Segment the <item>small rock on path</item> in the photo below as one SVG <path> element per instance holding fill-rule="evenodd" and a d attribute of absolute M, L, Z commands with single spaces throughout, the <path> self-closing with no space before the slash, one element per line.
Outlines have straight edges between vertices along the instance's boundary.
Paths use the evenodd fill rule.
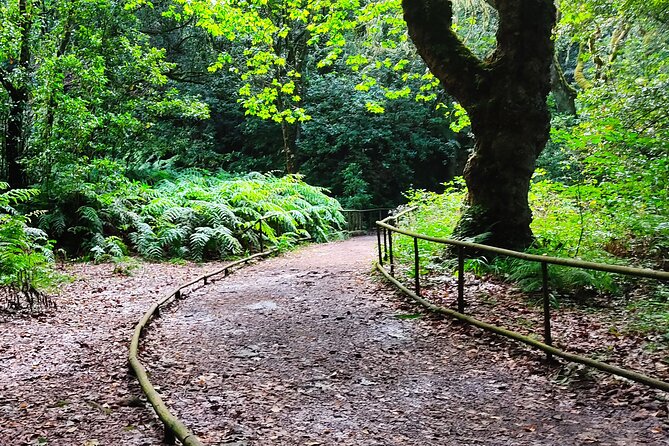
<path fill-rule="evenodd" d="M 158 385 L 172 409 L 206 444 L 253 445 L 611 445 L 669 444 L 661 419 L 649 418 L 634 419 L 635 410 L 581 398 L 577 391 L 555 385 L 545 375 L 514 366 L 513 358 L 495 355 L 474 341 L 478 331 L 447 330 L 448 324 L 430 316 L 397 318 L 399 314 L 416 313 L 417 308 L 404 306 L 391 290 L 370 274 L 375 247 L 373 237 L 362 237 L 324 245 L 315 245 L 245 268 L 222 280 L 194 292 L 151 325 L 145 342 L 144 362 L 150 365 L 153 382 Z"/>

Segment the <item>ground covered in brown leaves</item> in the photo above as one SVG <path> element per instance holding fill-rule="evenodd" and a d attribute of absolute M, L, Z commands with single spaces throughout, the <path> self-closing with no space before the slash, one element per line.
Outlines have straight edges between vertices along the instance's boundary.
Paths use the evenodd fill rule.
<path fill-rule="evenodd" d="M 159 445 L 162 433 L 153 413 L 140 397 L 141 391 L 127 369 L 127 349 L 134 326 L 146 309 L 166 291 L 216 266 L 179 266 L 167 264 L 141 264 L 129 273 L 117 265 L 72 264 L 66 267 L 66 272 L 74 278 L 73 282 L 64 286 L 61 295 L 55 298 L 57 309 L 37 317 L 19 317 L 0 314 L 0 446 L 37 445 L 87 446 L 102 445 Z"/>
<path fill-rule="evenodd" d="M 186 296 L 149 327 L 142 357 L 168 403 L 207 444 L 242 445 L 606 445 L 669 444 L 665 395 L 571 366 L 545 366 L 540 357 L 515 344 L 460 324 L 423 314 L 370 275 L 374 240 L 365 237 L 326 245 L 317 245 L 249 267 Z M 74 279 L 56 299 L 58 309 L 33 318 L 0 315 L 0 445 L 161 445 L 162 429 L 127 368 L 127 346 L 135 323 L 154 300 L 170 289 L 220 265 L 141 264 L 130 272 L 113 265 L 74 264 L 66 267 Z M 503 325 L 515 310 L 519 327 L 536 316 L 524 306 L 499 311 L 515 304 L 507 289 L 473 284 L 469 311 Z M 566 343 L 574 333 L 587 333 L 584 349 L 596 341 L 617 345 L 608 354 L 614 359 L 624 338 L 600 328 L 608 323 L 597 314 L 583 314 L 577 323 L 556 318 L 565 328 L 557 340 Z M 433 287 L 433 297 L 450 305 L 449 284 Z M 651 367 L 655 362 L 632 355 L 630 361 Z"/>
<path fill-rule="evenodd" d="M 665 396 L 612 378 L 586 373 L 581 377 L 566 367 L 543 365 L 540 354 L 528 353 L 525 348 L 467 326 L 422 314 L 370 274 L 375 247 L 373 238 L 365 237 L 331 244 L 314 246 L 243 269 L 230 277 L 189 294 L 149 327 L 142 356 L 168 404 L 207 444 L 254 445 L 606 445 L 669 444 Z"/>

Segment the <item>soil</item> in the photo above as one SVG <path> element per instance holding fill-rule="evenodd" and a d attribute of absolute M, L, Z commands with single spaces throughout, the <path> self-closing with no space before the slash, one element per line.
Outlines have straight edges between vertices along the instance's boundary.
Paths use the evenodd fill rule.
<path fill-rule="evenodd" d="M 606 445 L 669 444 L 666 395 L 584 370 L 544 364 L 541 356 L 513 343 L 461 324 L 421 313 L 371 273 L 371 262 L 375 252 L 374 238 L 362 237 L 324 245 L 315 245 L 239 270 L 229 277 L 189 293 L 149 326 L 143 344 L 142 358 L 169 407 L 209 445 Z M 222 265 L 181 265 L 141 263 L 133 271 L 113 265 L 70 264 L 65 268 L 76 280 L 64 286 L 56 301 L 58 309 L 34 318 L 0 315 L 0 445 L 161 445 L 162 428 L 127 368 L 127 347 L 135 324 L 152 302 L 177 285 Z"/>
<path fill-rule="evenodd" d="M 442 320 L 418 311 L 370 273 L 375 249 L 373 237 L 361 237 L 341 242 L 312 246 L 244 269 L 227 278 L 192 292 L 151 325 L 145 338 L 142 356 L 168 405 L 206 444 L 219 445 L 614 445 L 669 444 L 667 429 L 667 405 L 663 395 L 629 383 L 608 378 L 600 382 L 593 373 L 564 372 L 568 367 L 544 364 L 541 356 L 515 344 L 449 320 Z"/>

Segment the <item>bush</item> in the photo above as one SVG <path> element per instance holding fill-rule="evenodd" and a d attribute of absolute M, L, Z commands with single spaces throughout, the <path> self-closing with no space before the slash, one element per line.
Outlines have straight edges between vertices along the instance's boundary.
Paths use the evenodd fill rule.
<path fill-rule="evenodd" d="M 667 218 L 655 207 L 629 203 L 625 196 L 616 193 L 614 184 L 595 184 L 591 181 L 568 185 L 545 178 L 545 171 L 538 170 L 528 197 L 535 216 L 532 225 L 536 240 L 528 252 L 561 257 L 577 257 L 585 260 L 607 263 L 621 263 L 662 268 L 655 259 L 662 259 L 666 251 L 667 229 L 662 223 Z M 418 210 L 404 220 L 403 225 L 410 227 L 412 231 L 436 237 L 448 238 L 460 215 L 459 211 L 464 196 L 462 180 L 447 184 L 443 195 L 421 191 L 410 191 L 407 195 L 410 206 L 419 206 Z M 518 284 L 526 291 L 535 291 L 541 288 L 541 272 L 539 264 L 500 257 L 489 262 L 485 257 L 466 262 L 466 268 L 477 274 L 490 273 Z M 613 294 L 619 289 L 609 274 L 564 267 L 550 266 L 550 288 L 560 292 L 573 295 L 593 291 Z M 447 259 L 445 246 L 436 243 L 420 242 L 421 257 L 433 259 L 423 267 L 454 268 L 453 263 Z M 396 236 L 397 257 L 408 264 L 412 264 L 413 242 L 408 237 Z M 646 249 L 632 248 L 643 242 Z"/>
<path fill-rule="evenodd" d="M 58 282 L 59 276 L 54 273 L 52 246 L 45 232 L 28 226 L 28 218 L 17 211 L 16 206 L 30 200 L 38 194 L 38 190 L 15 189 L 9 191 L 7 183 L 0 183 L 0 190 L 4 190 L 0 195 L 0 309 L 11 311 L 27 310 L 31 312 L 49 307 L 52 303 L 46 293 Z"/>
<path fill-rule="evenodd" d="M 179 173 L 165 171 L 160 175 L 152 174 L 152 178 L 161 178 L 154 184 L 128 179 L 118 164 L 105 160 L 95 160 L 87 166 L 77 165 L 61 170 L 60 177 L 50 189 L 50 211 L 41 218 L 40 225 L 58 239 L 65 248 L 98 261 L 122 257 L 131 250 L 148 259 L 185 258 L 195 260 L 224 258 L 261 247 L 256 225 L 260 218 L 265 244 L 292 243 L 305 235 L 321 242 L 344 223 L 339 202 L 325 195 L 324 190 L 304 183 L 298 174 L 279 177 L 269 174 L 252 173 L 242 176 L 234 176 L 224 172 L 214 174 L 192 168 Z"/>

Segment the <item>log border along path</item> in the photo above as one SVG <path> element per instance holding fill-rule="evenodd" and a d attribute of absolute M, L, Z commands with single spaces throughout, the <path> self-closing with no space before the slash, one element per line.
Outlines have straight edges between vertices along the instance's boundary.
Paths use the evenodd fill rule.
<path fill-rule="evenodd" d="M 548 379 L 545 366 L 529 368 L 525 348 L 482 333 L 449 320 L 436 320 L 424 315 L 408 314 L 406 304 L 388 298 L 389 288 L 369 278 L 374 249 L 372 237 L 362 237 L 342 242 L 313 246 L 267 261 L 206 289 L 192 292 L 189 299 L 165 311 L 146 336 L 143 355 L 151 361 L 151 374 L 169 404 L 198 435 L 184 434 L 184 444 L 286 445 L 444 445 L 475 444 L 508 445 L 594 444 L 669 444 L 663 419 L 634 417 L 638 403 L 620 405 L 604 396 L 601 388 L 584 389 L 579 381 L 560 386 Z"/>
<path fill-rule="evenodd" d="M 202 286 L 206 285 L 222 273 L 226 278 L 234 268 L 245 265 L 254 260 L 264 258 L 277 252 L 277 248 L 272 248 L 265 251 L 252 255 L 231 263 L 213 272 L 200 276 L 193 280 L 176 288 L 157 301 L 148 309 L 135 327 L 129 350 L 128 360 L 130 368 L 135 375 L 144 393 L 164 426 L 164 442 L 168 444 L 174 444 L 177 438 L 185 446 L 204 446 L 198 437 L 182 422 L 172 414 L 151 382 L 146 369 L 139 358 L 139 350 L 140 340 L 144 331 L 152 319 L 159 317 L 161 308 L 184 297 L 183 293 L 187 290 L 192 290 L 202 281 Z"/>

